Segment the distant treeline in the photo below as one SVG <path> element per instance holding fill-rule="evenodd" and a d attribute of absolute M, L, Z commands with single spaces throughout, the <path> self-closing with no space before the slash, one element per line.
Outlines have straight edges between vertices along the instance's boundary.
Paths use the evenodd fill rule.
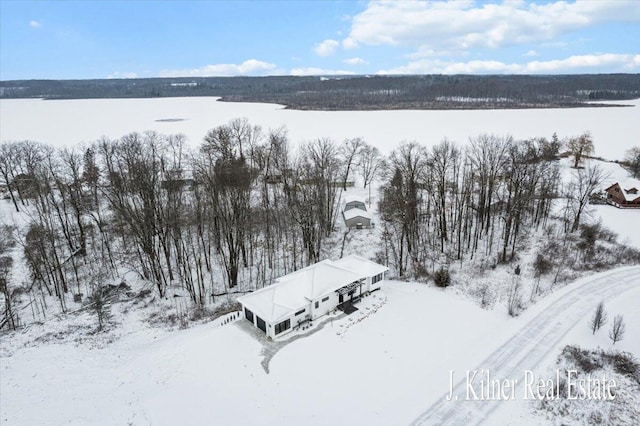
<path fill-rule="evenodd" d="M 426 109 L 534 108 L 586 106 L 604 100 L 626 100 L 640 97 L 640 74 L 597 74 L 593 75 L 549 75 L 545 76 L 507 75 L 480 76 L 474 75 L 357 76 L 323 77 L 319 76 L 215 77 L 72 80 L 17 80 L 0 82 L 0 98 L 35 98 L 58 99 L 177 97 L 200 96 L 220 96 L 225 101 L 278 103 L 294 109 L 329 110 Z"/>

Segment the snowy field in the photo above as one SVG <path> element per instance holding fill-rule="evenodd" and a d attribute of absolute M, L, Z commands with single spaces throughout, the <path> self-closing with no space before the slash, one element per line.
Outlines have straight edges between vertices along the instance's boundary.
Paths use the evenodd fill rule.
<path fill-rule="evenodd" d="M 255 332 L 241 321 L 220 327 L 220 320 L 177 332 L 150 327 L 139 315 L 124 315 L 115 330 L 102 336 L 86 336 L 96 319 L 86 312 L 68 321 L 54 318 L 0 341 L 0 425 L 200 425 L 204 424 L 301 425 L 397 425 L 410 423 L 444 397 L 449 388 L 449 369 L 459 372 L 482 367 L 484 361 L 504 351 L 522 356 L 524 347 L 508 343 L 539 318 L 547 318 L 530 338 L 556 336 L 539 348 L 539 362 L 527 364 L 541 375 L 553 364 L 564 344 L 576 344 L 589 348 L 612 348 L 605 331 L 592 336 L 587 324 L 594 294 L 569 314 L 546 317 L 556 301 L 587 284 L 589 276 L 546 296 L 517 318 L 510 318 L 502 304 L 488 311 L 450 289 L 444 290 L 417 283 L 387 282 L 376 297 L 385 302 L 374 314 L 366 316 L 366 298 L 355 315 L 329 323 L 316 333 L 285 346 L 271 359 L 269 375 L 262 367 L 262 345 Z M 132 131 L 156 130 L 163 133 L 185 133 L 194 147 L 208 129 L 237 117 L 247 117 L 251 123 L 273 128 L 286 125 L 293 143 L 326 135 L 338 140 L 360 135 L 387 153 L 402 140 L 415 140 L 429 146 L 445 137 L 461 143 L 480 133 L 510 134 L 519 138 L 557 134 L 561 137 L 592 131 L 597 155 L 610 159 L 622 158 L 625 150 L 640 143 L 638 100 L 632 102 L 635 108 L 598 108 L 539 110 L 323 112 L 285 110 L 279 105 L 223 103 L 211 98 L 170 98 L 156 99 L 76 100 L 70 101 L 0 100 L 0 140 L 33 139 L 63 147 L 94 140 L 103 135 L 115 138 Z M 610 316 L 623 314 L 627 323 L 627 336 L 615 346 L 640 358 L 640 276 L 637 266 L 625 279 L 625 292 L 601 292 Z M 610 206 L 593 206 L 594 218 L 619 234 L 621 240 L 640 248 L 640 211 L 620 210 Z M 501 404 L 486 419 L 486 424 L 530 425 L 545 423 L 545 419 L 533 416 L 530 405 L 521 399 Z M 624 178 L 624 170 L 612 163 L 601 163 L 613 180 Z M 0 222 L 14 222 L 8 200 L 0 211 Z M 367 246 L 365 231 L 346 245 Z M 571 172 L 563 161 L 563 180 Z M 55 337 L 70 327 L 78 328 L 61 337 Z M 46 337 L 33 343 L 33 338 L 41 333 Z"/>
<path fill-rule="evenodd" d="M 613 231 L 619 236 L 618 241 L 640 249 L 640 210 L 626 209 L 628 210 L 620 209 L 607 205 L 590 206 L 593 220 L 601 220 L 603 225 Z"/>
<path fill-rule="evenodd" d="M 582 280 L 556 293 L 518 318 L 509 319 L 503 309 L 485 310 L 446 291 L 415 283 L 385 282 L 383 291 L 371 297 L 386 301 L 375 313 L 365 316 L 367 298 L 354 315 L 330 323 L 316 333 L 287 345 L 272 358 L 269 375 L 261 367 L 261 344 L 254 329 L 243 320 L 221 327 L 215 322 L 171 333 L 148 329 L 133 321 L 121 325 L 123 337 L 108 345 L 96 348 L 71 340 L 62 343 L 44 342 L 38 347 L 4 348 L 1 358 L 2 425 L 113 425 L 117 424 L 154 425 L 250 424 L 255 425 L 324 425 L 328 424 L 389 425 L 408 424 L 435 402 L 442 400 L 449 389 L 449 369 L 459 373 L 484 366 L 483 362 L 499 348 L 506 348 L 514 358 L 528 354 L 529 348 L 510 340 L 539 317 L 535 331 L 541 336 L 549 330 L 558 331 L 556 321 L 541 321 L 553 313 L 552 304 L 568 294 L 580 294 L 580 288 L 589 281 Z M 633 289 L 611 300 L 611 288 L 604 296 L 610 313 L 624 313 L 628 326 L 627 337 L 616 346 L 640 356 L 640 282 L 637 267 L 618 270 L 617 276 L 636 275 L 625 287 Z M 543 340 L 539 344 L 544 366 L 552 362 L 563 343 L 577 343 L 591 346 L 612 347 L 603 335 L 592 336 L 576 305 L 571 314 L 558 319 L 561 341 Z M 540 419 L 530 418 L 526 401 L 516 400 L 500 404 L 489 424 L 539 424 Z M 602 274 L 602 283 L 611 287 L 611 272 Z"/>
<path fill-rule="evenodd" d="M 32 139 L 58 146 L 72 146 L 79 143 L 93 141 L 104 135 L 111 138 L 118 138 L 132 131 L 154 130 L 165 134 L 184 133 L 193 147 L 197 146 L 208 130 L 237 117 L 247 117 L 252 124 L 260 125 L 266 129 L 286 126 L 293 144 L 321 137 L 331 137 L 337 141 L 360 136 L 386 154 L 404 140 L 414 140 L 429 146 L 446 138 L 463 144 L 470 138 L 483 133 L 508 134 L 516 138 L 549 137 L 555 132 L 562 138 L 590 131 L 595 139 L 596 154 L 609 160 L 622 159 L 626 150 L 640 143 L 640 100 L 623 102 L 634 107 L 610 108 L 433 111 L 343 111 L 337 112 L 288 110 L 279 105 L 269 104 L 217 102 L 217 98 L 207 97 L 186 98 L 57 100 L 49 101 L 34 99 L 0 99 L 0 141 Z"/>

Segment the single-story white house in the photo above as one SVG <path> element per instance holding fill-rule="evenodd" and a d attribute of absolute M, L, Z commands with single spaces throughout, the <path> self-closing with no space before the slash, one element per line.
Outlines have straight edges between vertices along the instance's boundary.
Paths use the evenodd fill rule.
<path fill-rule="evenodd" d="M 273 284 L 238 298 L 243 310 L 245 318 L 271 338 L 280 337 L 302 323 L 321 317 L 333 310 L 358 301 L 362 294 L 380 289 L 387 267 L 355 255 L 351 255 L 336 261 L 324 260 L 279 278 Z"/>

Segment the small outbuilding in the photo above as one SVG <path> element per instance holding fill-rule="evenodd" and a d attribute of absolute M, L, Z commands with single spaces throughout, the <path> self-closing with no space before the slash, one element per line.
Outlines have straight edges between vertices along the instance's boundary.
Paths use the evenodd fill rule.
<path fill-rule="evenodd" d="M 348 194 L 350 195 L 345 196 L 345 202 L 343 210 L 343 218 L 347 227 L 352 228 L 370 228 L 372 225 L 372 216 L 367 210 L 366 203 L 366 198 L 356 195 Z"/>
<path fill-rule="evenodd" d="M 241 305 L 246 319 L 271 338 L 279 337 L 304 323 L 312 321 L 332 311 L 357 302 L 363 294 L 380 289 L 387 267 L 355 255 L 350 255 L 337 261 L 325 260 L 278 278 L 274 284 L 237 298 Z"/>
<path fill-rule="evenodd" d="M 367 211 L 359 208 L 351 208 L 351 209 L 343 211 L 343 216 L 346 226 L 350 228 L 370 228 L 372 223 L 372 218 L 371 214 Z"/>
<path fill-rule="evenodd" d="M 366 203 L 365 205 L 366 200 L 365 198 L 357 195 L 353 195 L 349 194 L 349 195 L 345 196 L 345 200 L 344 211 L 347 211 L 351 209 L 356 208 L 367 211 Z"/>

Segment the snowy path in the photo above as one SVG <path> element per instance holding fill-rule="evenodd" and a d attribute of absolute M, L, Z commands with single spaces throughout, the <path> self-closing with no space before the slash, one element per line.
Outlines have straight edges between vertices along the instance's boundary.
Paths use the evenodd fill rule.
<path fill-rule="evenodd" d="M 549 354 L 569 331 L 578 323 L 587 319 L 597 302 L 620 294 L 632 288 L 640 285 L 640 266 L 607 272 L 582 280 L 580 284 L 553 302 L 530 321 L 502 346 L 491 354 L 475 370 L 490 369 L 492 378 L 517 379 L 520 384 L 524 383 L 523 370 L 534 370 Z M 410 424 L 415 425 L 427 425 L 436 424 L 455 425 L 462 424 L 466 425 L 483 423 L 504 401 L 466 400 L 466 378 L 458 382 L 453 389 L 453 398 L 458 400 L 447 401 L 444 395 Z M 457 378 L 463 377 L 465 372 L 457 372 Z"/>
<path fill-rule="evenodd" d="M 321 321 L 319 321 L 317 325 L 306 332 L 299 332 L 293 336 L 283 340 L 272 340 L 266 337 L 264 333 L 260 331 L 255 327 L 244 321 L 240 321 L 236 324 L 240 329 L 248 334 L 262 344 L 261 356 L 263 357 L 261 364 L 265 372 L 269 375 L 269 365 L 274 356 L 282 349 L 289 344 L 297 340 L 314 334 L 323 329 L 327 323 L 339 320 L 347 316 L 343 313 L 339 313 L 328 317 Z"/>

